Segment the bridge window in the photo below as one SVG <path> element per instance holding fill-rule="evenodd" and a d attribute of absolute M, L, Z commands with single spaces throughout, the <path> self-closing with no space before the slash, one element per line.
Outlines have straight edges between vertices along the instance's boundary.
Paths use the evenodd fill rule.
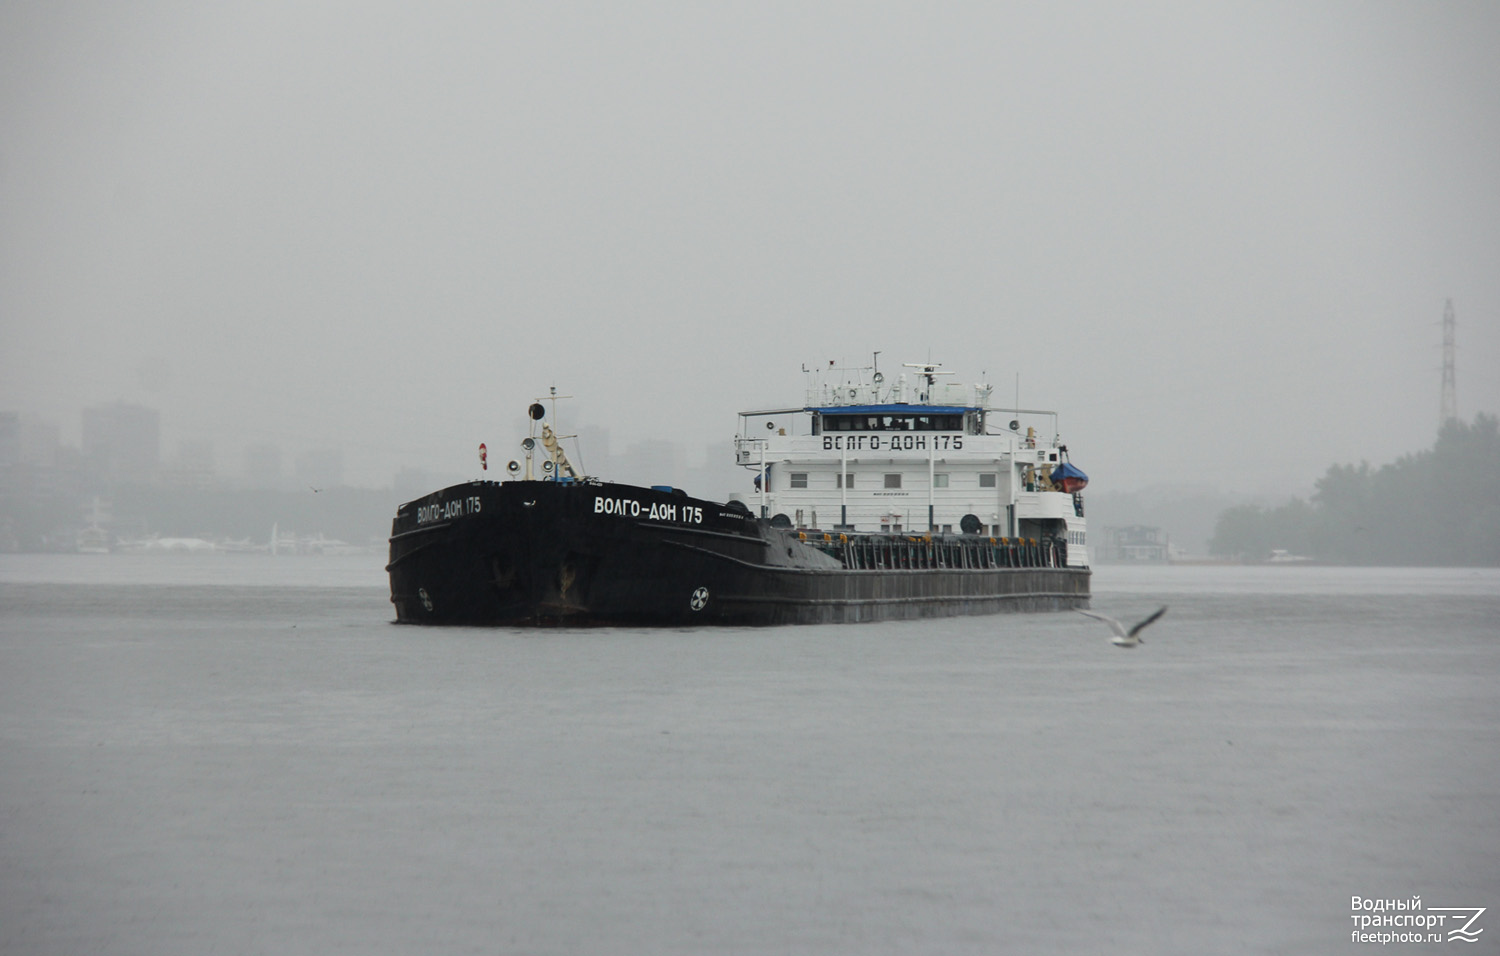
<path fill-rule="evenodd" d="M 993 473 L 981 473 L 979 476 L 979 486 L 983 488 L 993 488 L 997 487 L 997 475 Z"/>
<path fill-rule="evenodd" d="M 806 489 L 808 486 L 808 477 L 807 473 L 789 473 L 789 486 L 793 489 Z"/>
<path fill-rule="evenodd" d="M 884 475 L 884 487 L 890 489 L 898 489 L 902 487 L 902 475 L 898 473 Z"/>
<path fill-rule="evenodd" d="M 938 473 L 933 475 L 933 483 L 935 488 L 945 488 L 949 487 L 949 475 L 945 473 Z"/>
<path fill-rule="evenodd" d="M 878 415 L 826 414 L 818 416 L 818 425 L 814 433 L 821 431 L 833 432 L 846 431 L 950 431 L 957 432 L 966 430 L 966 415 L 961 413 L 957 414 L 925 415 L 901 414 Z M 971 426 L 970 433 L 983 433 L 973 431 Z"/>

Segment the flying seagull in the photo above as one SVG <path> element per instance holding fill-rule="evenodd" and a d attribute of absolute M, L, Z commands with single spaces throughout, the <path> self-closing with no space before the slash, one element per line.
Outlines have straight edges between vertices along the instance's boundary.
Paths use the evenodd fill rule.
<path fill-rule="evenodd" d="M 1165 614 L 1167 607 L 1163 606 L 1152 614 L 1134 625 L 1127 631 L 1120 621 L 1108 616 L 1087 610 L 1077 609 L 1079 613 L 1104 622 L 1108 625 L 1115 636 L 1111 642 L 1117 646 L 1124 647 L 1134 647 L 1143 641 L 1138 635 L 1142 630 Z"/>

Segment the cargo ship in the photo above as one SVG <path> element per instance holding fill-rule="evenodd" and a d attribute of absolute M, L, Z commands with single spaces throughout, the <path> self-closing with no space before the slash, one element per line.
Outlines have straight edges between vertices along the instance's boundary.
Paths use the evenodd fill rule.
<path fill-rule="evenodd" d="M 1086 607 L 1090 581 L 1083 494 L 1088 477 L 1070 462 L 1052 411 L 994 407 L 991 385 L 953 385 L 936 363 L 914 364 L 890 384 L 874 363 L 870 367 L 811 369 L 803 404 L 741 412 L 735 447 L 736 462 L 752 473 L 747 490 L 720 501 L 695 498 L 679 488 L 613 483 L 575 471 L 541 398 L 528 408 L 529 432 L 504 481 L 478 480 L 448 487 L 401 505 L 393 521 L 387 570 L 397 622 L 489 626 L 727 626 L 844 623 Z"/>

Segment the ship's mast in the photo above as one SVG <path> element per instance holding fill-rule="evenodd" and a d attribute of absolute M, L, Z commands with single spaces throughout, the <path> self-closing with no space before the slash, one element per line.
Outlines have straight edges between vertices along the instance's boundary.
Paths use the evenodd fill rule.
<path fill-rule="evenodd" d="M 567 438 L 576 438 L 576 435 L 559 435 L 547 424 L 541 423 L 546 413 L 543 401 L 551 401 L 553 421 L 557 421 L 556 404 L 559 399 L 571 399 L 572 396 L 558 395 L 556 386 L 549 388 L 549 395 L 537 398 L 528 409 L 528 415 L 531 421 L 531 434 L 521 443 L 526 452 L 526 463 L 524 480 L 533 481 L 532 458 L 537 442 L 538 424 L 540 428 L 541 443 L 549 456 L 543 466 L 548 478 L 563 477 L 576 480 L 580 477 L 563 451 L 561 440 Z"/>

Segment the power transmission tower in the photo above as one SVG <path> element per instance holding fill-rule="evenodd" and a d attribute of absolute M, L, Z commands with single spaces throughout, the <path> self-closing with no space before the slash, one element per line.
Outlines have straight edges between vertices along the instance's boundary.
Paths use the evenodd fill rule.
<path fill-rule="evenodd" d="M 1455 374 L 1455 345 L 1456 319 L 1452 299 L 1447 299 L 1443 323 L 1443 374 L 1441 390 L 1440 429 L 1449 422 L 1457 418 Z"/>

